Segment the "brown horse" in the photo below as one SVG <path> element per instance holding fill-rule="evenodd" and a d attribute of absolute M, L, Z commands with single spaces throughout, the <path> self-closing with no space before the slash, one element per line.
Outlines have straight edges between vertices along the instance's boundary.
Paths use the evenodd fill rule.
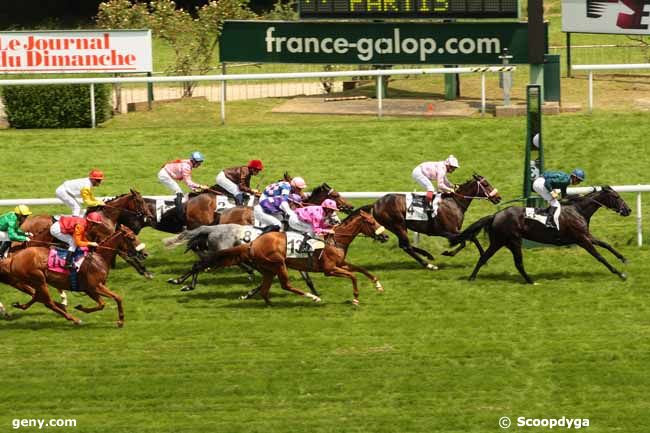
<path fill-rule="evenodd" d="M 612 210 L 622 216 L 629 216 L 631 211 L 620 195 L 608 186 L 603 186 L 599 192 L 595 190 L 585 196 L 570 199 L 569 203 L 563 205 L 559 220 L 561 229 L 549 228 L 539 222 L 526 219 L 526 209 L 522 207 L 509 207 L 494 214 L 480 219 L 454 238 L 451 242 L 452 246 L 475 236 L 484 228 L 489 234 L 490 244 L 488 248 L 478 261 L 469 279 L 474 280 L 482 266 L 500 249 L 505 246 L 511 251 L 517 269 L 528 284 L 534 283 L 523 267 L 522 238 L 542 243 L 557 245 L 567 245 L 576 244 L 586 250 L 613 273 L 625 280 L 628 275 L 620 272 L 608 263 L 604 257 L 596 250 L 595 246 L 600 246 L 608 250 L 625 264 L 627 260 L 607 243 L 594 237 L 590 232 L 589 227 L 590 219 L 595 212 L 602 207 Z"/>
<path fill-rule="evenodd" d="M 60 290 L 70 290 L 70 280 L 69 275 L 48 270 L 48 263 L 49 248 L 41 247 L 31 247 L 19 251 L 10 257 L 0 262 L 0 281 L 9 284 L 17 281 L 21 286 L 21 290 L 32 295 L 32 299 L 26 304 L 13 304 L 24 311 L 36 302 L 41 302 L 47 307 L 76 324 L 80 325 L 81 321 L 68 313 L 58 304 L 53 301 L 49 292 L 48 283 Z M 94 300 L 98 304 L 93 307 L 84 307 L 78 304 L 75 308 L 86 313 L 103 310 L 105 303 L 101 296 L 113 298 L 118 306 L 118 328 L 124 325 L 124 314 L 121 297 L 112 291 L 105 285 L 110 269 L 110 265 L 118 253 L 122 253 L 132 257 L 137 257 L 142 251 L 144 247 L 130 229 L 121 226 L 118 230 L 105 240 L 92 252 L 85 259 L 78 273 L 79 288 Z"/>
<path fill-rule="evenodd" d="M 100 213 L 107 230 L 106 235 L 113 233 L 122 215 L 131 215 L 146 222 L 154 218 L 147 206 L 145 200 L 139 192 L 131 189 L 129 193 L 118 196 L 106 202 L 105 206 L 88 208 L 87 213 L 96 212 Z M 27 218 L 21 226 L 22 231 L 33 233 L 32 239 L 33 244 L 59 242 L 51 236 L 49 229 L 53 223 L 51 215 L 35 215 Z M 91 238 L 92 240 L 103 239 L 103 237 L 99 238 Z"/>
<path fill-rule="evenodd" d="M 368 213 L 370 205 L 355 211 L 333 229 L 334 233 L 326 237 L 324 250 L 317 250 L 310 258 L 287 258 L 287 241 L 286 234 L 282 232 L 269 232 L 259 237 L 249 244 L 245 244 L 217 252 L 215 261 L 211 267 L 230 266 L 244 262 L 251 263 L 262 273 L 263 279 L 260 286 L 241 299 L 246 299 L 259 291 L 266 303 L 270 304 L 269 292 L 273 279 L 277 275 L 283 289 L 299 295 L 310 298 L 316 302 L 320 302 L 320 297 L 300 290 L 290 285 L 288 277 L 288 268 L 309 272 L 321 272 L 328 276 L 348 278 L 352 281 L 354 299 L 352 304 L 359 305 L 359 294 L 355 272 L 361 272 L 373 282 L 378 291 L 383 291 L 383 287 L 377 278 L 364 268 L 348 263 L 345 259 L 349 245 L 357 235 L 364 234 L 382 242 L 387 241 L 387 236 L 383 234 L 384 228 Z"/>
<path fill-rule="evenodd" d="M 482 176 L 474 174 L 472 178 L 459 186 L 454 193 L 443 194 L 436 217 L 427 221 L 414 221 L 406 219 L 406 197 L 402 194 L 388 194 L 378 200 L 373 206 L 373 215 L 378 222 L 397 235 L 400 249 L 402 249 L 424 267 L 433 271 L 438 267 L 428 262 L 419 255 L 423 255 L 431 260 L 435 259 L 430 253 L 423 249 L 412 246 L 408 236 L 408 230 L 432 236 L 441 236 L 450 239 L 459 234 L 463 223 L 465 213 L 474 199 L 486 199 L 495 204 L 500 202 L 501 198 L 496 189 Z M 465 246 L 462 244 L 458 249 L 446 255 L 454 255 Z M 472 239 L 481 252 L 481 247 L 476 238 Z"/>

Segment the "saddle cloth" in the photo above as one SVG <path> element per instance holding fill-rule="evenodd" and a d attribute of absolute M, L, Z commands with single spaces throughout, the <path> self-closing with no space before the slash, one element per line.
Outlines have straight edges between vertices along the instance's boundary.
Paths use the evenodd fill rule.
<path fill-rule="evenodd" d="M 406 194 L 406 220 L 422 221 L 426 221 L 430 218 L 425 208 L 425 195 L 409 193 L 410 194 Z"/>
<path fill-rule="evenodd" d="M 175 203 L 172 201 L 168 201 L 161 199 L 157 199 L 156 202 L 156 221 L 159 222 L 162 220 L 162 216 L 169 210 L 175 208 Z"/>
<path fill-rule="evenodd" d="M 258 227 L 249 225 L 247 226 L 242 226 L 241 230 L 239 234 L 239 240 L 244 243 L 248 243 L 251 242 L 262 234 L 262 229 Z"/>
<path fill-rule="evenodd" d="M 236 207 L 235 201 L 232 197 L 224 195 L 216 195 L 216 205 L 215 212 L 221 212 L 227 209 L 231 208 Z M 255 195 L 250 195 L 246 204 L 246 206 L 253 207 L 255 203 Z"/>
<path fill-rule="evenodd" d="M 50 248 L 48 259 L 48 270 L 64 274 L 69 274 L 69 270 L 64 268 L 67 251 L 68 250 L 55 247 Z M 76 250 L 73 256 L 73 263 L 78 271 L 88 252 L 88 248 L 82 247 Z"/>
<path fill-rule="evenodd" d="M 528 219 L 537 221 L 545 225 L 548 217 L 547 209 L 535 208 L 529 207 L 525 207 L 525 218 Z"/>
<path fill-rule="evenodd" d="M 310 252 L 314 252 L 325 247 L 325 245 L 323 241 L 316 239 L 308 239 L 307 243 L 309 247 L 308 251 L 303 252 L 302 244 L 304 240 L 304 235 L 302 232 L 292 231 L 285 232 L 287 239 L 287 247 L 286 258 L 307 258 L 310 256 Z"/>

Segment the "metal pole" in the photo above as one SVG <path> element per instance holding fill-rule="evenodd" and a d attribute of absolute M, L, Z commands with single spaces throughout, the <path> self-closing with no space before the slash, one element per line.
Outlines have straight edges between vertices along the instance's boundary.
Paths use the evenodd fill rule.
<path fill-rule="evenodd" d="M 636 206 L 637 204 L 637 242 L 639 247 L 641 247 L 643 243 L 642 226 L 642 209 L 641 196 L 641 192 L 638 192 L 637 195 Z"/>
<path fill-rule="evenodd" d="M 590 114 L 594 107 L 594 71 L 589 71 L 589 104 L 588 102 L 589 108 L 589 112 Z"/>
<path fill-rule="evenodd" d="M 147 86 L 147 101 L 148 111 L 151 111 L 154 98 L 154 92 L 153 83 L 148 81 Z M 152 77 L 152 72 L 148 72 L 146 77 Z"/>
<path fill-rule="evenodd" d="M 227 73 L 226 62 L 222 63 L 221 68 L 222 75 L 226 75 Z M 223 80 L 222 85 L 224 88 L 224 90 L 228 82 L 224 81 Z M 227 100 L 227 95 L 225 89 L 224 92 L 224 101 Z"/>
<path fill-rule="evenodd" d="M 226 96 L 225 80 L 220 81 L 221 84 L 220 89 L 220 109 L 221 125 L 225 124 L 226 110 L 225 112 Z"/>
<path fill-rule="evenodd" d="M 566 42 L 567 52 L 566 56 L 567 64 L 567 76 L 568 78 L 572 78 L 571 61 L 571 33 L 567 31 L 566 38 Z"/>
<path fill-rule="evenodd" d="M 485 72 L 482 72 L 481 75 L 481 115 L 484 116 L 486 108 L 486 81 Z"/>
<path fill-rule="evenodd" d="M 382 76 L 378 75 L 377 78 L 377 90 L 378 112 L 378 117 L 382 117 L 383 113 L 383 97 L 382 99 L 383 91 L 383 83 Z"/>
<path fill-rule="evenodd" d="M 92 128 L 96 128 L 95 104 L 94 84 L 90 83 L 90 100 L 91 120 Z"/>

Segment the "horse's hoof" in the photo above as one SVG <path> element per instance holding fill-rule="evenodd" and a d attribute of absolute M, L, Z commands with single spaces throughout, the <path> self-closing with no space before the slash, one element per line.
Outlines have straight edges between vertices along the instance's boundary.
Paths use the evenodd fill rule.
<path fill-rule="evenodd" d="M 12 302 L 12 307 L 20 309 L 23 309 L 20 303 L 18 302 L 14 302 L 13 304 Z"/>
<path fill-rule="evenodd" d="M 186 292 L 193 291 L 194 289 L 193 287 L 189 286 L 185 286 L 180 289 L 181 292 Z"/>
<path fill-rule="evenodd" d="M 429 270 L 436 270 L 440 269 L 435 265 L 430 263 L 426 265 L 426 269 Z"/>
<path fill-rule="evenodd" d="M 77 310 L 83 310 L 83 305 L 79 304 L 74 307 Z"/>
<path fill-rule="evenodd" d="M 179 284 L 181 283 L 177 280 L 179 279 L 173 278 L 169 278 L 167 281 L 168 283 L 173 284 Z"/>
<path fill-rule="evenodd" d="M 621 263 L 626 264 L 628 264 L 628 260 L 626 258 L 622 258 L 620 259 Z"/>
<path fill-rule="evenodd" d="M 143 274 L 143 276 L 147 279 L 152 279 L 154 278 L 154 274 L 148 271 Z"/>
<path fill-rule="evenodd" d="M 314 301 L 312 302 L 319 303 L 322 301 L 320 297 L 316 296 L 314 296 L 312 300 Z"/>
<path fill-rule="evenodd" d="M 384 291 L 384 289 L 380 282 L 376 282 L 375 286 L 378 293 L 383 293 Z"/>
<path fill-rule="evenodd" d="M 626 281 L 628 277 L 626 273 L 622 273 L 619 275 L 621 279 L 625 281 L 625 279 Z"/>
<path fill-rule="evenodd" d="M 244 301 L 242 300 L 247 300 L 248 298 L 248 296 L 246 295 L 242 295 L 237 299 Z"/>
<path fill-rule="evenodd" d="M 78 326 L 82 325 L 83 323 L 83 321 L 81 320 L 75 320 L 74 322 L 73 320 L 73 325 Z"/>
<path fill-rule="evenodd" d="M 452 253 L 449 251 L 445 251 L 441 253 L 443 256 L 452 256 Z"/>
<path fill-rule="evenodd" d="M 353 305 L 355 306 L 359 306 L 359 300 L 357 299 L 353 299 L 352 302 Z"/>
<path fill-rule="evenodd" d="M 124 321 L 120 320 L 119 319 L 116 323 L 116 324 L 118 328 L 122 328 L 124 325 Z"/>

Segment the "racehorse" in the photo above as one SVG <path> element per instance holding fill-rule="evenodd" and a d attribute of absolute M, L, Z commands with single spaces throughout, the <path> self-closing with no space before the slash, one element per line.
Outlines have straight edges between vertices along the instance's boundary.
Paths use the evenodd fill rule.
<path fill-rule="evenodd" d="M 277 275 L 283 289 L 304 297 L 310 298 L 315 302 L 320 302 L 320 297 L 300 290 L 291 285 L 288 278 L 288 268 L 309 272 L 321 272 L 327 275 L 351 279 L 353 289 L 353 305 L 359 305 L 359 294 L 355 272 L 361 272 L 374 283 L 377 291 L 383 291 L 383 287 L 377 278 L 364 268 L 348 263 L 345 259 L 349 245 L 357 235 L 364 234 L 382 242 L 387 241 L 387 236 L 381 233 L 385 230 L 369 213 L 370 205 L 356 210 L 338 225 L 333 228 L 334 233 L 326 236 L 323 250 L 316 250 L 312 256 L 307 258 L 287 258 L 287 240 L 285 232 L 267 232 L 249 243 L 216 252 L 214 262 L 204 265 L 208 267 L 221 267 L 234 265 L 244 262 L 250 262 L 262 273 L 263 279 L 261 285 L 241 299 L 246 299 L 259 291 L 268 306 L 270 303 L 269 292 L 273 279 Z"/>
<path fill-rule="evenodd" d="M 102 215 L 102 219 L 106 226 L 108 234 L 112 233 L 123 215 L 130 215 L 137 219 L 146 222 L 153 219 L 153 215 L 146 205 L 145 200 L 138 191 L 131 189 L 130 192 L 116 197 L 106 202 L 105 206 L 93 207 L 87 209 L 87 213 L 98 212 Z M 49 230 L 53 222 L 51 215 L 35 215 L 27 218 L 21 226 L 22 231 L 33 233 L 32 240 L 34 243 L 38 242 L 47 243 L 58 242 L 51 235 Z"/>
<path fill-rule="evenodd" d="M 408 235 L 408 230 L 432 236 L 442 236 L 449 239 L 460 233 L 465 213 L 474 199 L 486 199 L 495 204 L 499 203 L 501 199 L 497 189 L 493 188 L 487 180 L 478 174 L 474 174 L 471 179 L 460 185 L 455 192 L 443 195 L 435 218 L 431 218 L 427 221 L 414 221 L 406 219 L 406 198 L 404 194 L 387 194 L 373 204 L 373 215 L 379 223 L 398 236 L 399 247 L 426 268 L 434 271 L 438 267 L 428 262 L 419 255 L 423 255 L 432 261 L 434 257 L 425 250 L 411 245 Z M 481 253 L 483 249 L 475 238 L 471 238 Z M 456 250 L 445 255 L 453 255 L 464 247 L 464 243 Z"/>
<path fill-rule="evenodd" d="M 36 302 L 40 302 L 50 309 L 76 324 L 81 324 L 80 320 L 71 315 L 51 298 L 48 287 L 48 283 L 59 290 L 70 290 L 70 280 L 69 275 L 48 270 L 48 262 L 49 248 L 41 247 L 32 247 L 23 249 L 6 259 L 0 262 L 0 282 L 16 281 L 22 284 L 21 291 L 30 292 L 32 299 L 26 304 L 13 304 L 24 311 Z M 75 308 L 86 313 L 103 310 L 105 303 L 101 296 L 113 298 L 118 306 L 118 327 L 122 327 L 124 323 L 124 314 L 121 297 L 112 291 L 105 285 L 111 266 L 116 254 L 121 253 L 133 258 L 137 257 L 143 252 L 144 248 L 133 232 L 126 227 L 122 226 L 100 244 L 96 250 L 88 254 L 77 274 L 79 288 L 94 300 L 97 304 L 93 307 L 84 307 L 78 304 Z M 31 290 L 22 290 L 26 287 Z"/>
<path fill-rule="evenodd" d="M 523 267 L 522 238 L 542 243 L 557 245 L 568 245 L 577 244 L 586 250 L 612 272 L 616 274 L 623 280 L 627 278 L 626 274 L 620 272 L 608 263 L 604 257 L 596 250 L 595 246 L 600 246 L 608 250 L 625 264 L 627 260 L 609 244 L 594 237 L 589 230 L 590 219 L 595 212 L 602 207 L 612 210 L 623 216 L 629 216 L 631 211 L 620 195 L 608 186 L 603 186 L 599 191 L 595 190 L 584 196 L 570 199 L 567 204 L 563 204 L 559 220 L 560 224 L 560 229 L 546 227 L 542 223 L 525 218 L 525 207 L 510 207 L 500 211 L 493 215 L 487 216 L 474 223 L 451 241 L 452 246 L 458 243 L 476 236 L 481 229 L 485 229 L 489 233 L 490 244 L 485 253 L 481 255 L 469 279 L 474 280 L 482 266 L 501 248 L 505 246 L 511 251 L 517 269 L 528 284 L 534 283 Z"/>

